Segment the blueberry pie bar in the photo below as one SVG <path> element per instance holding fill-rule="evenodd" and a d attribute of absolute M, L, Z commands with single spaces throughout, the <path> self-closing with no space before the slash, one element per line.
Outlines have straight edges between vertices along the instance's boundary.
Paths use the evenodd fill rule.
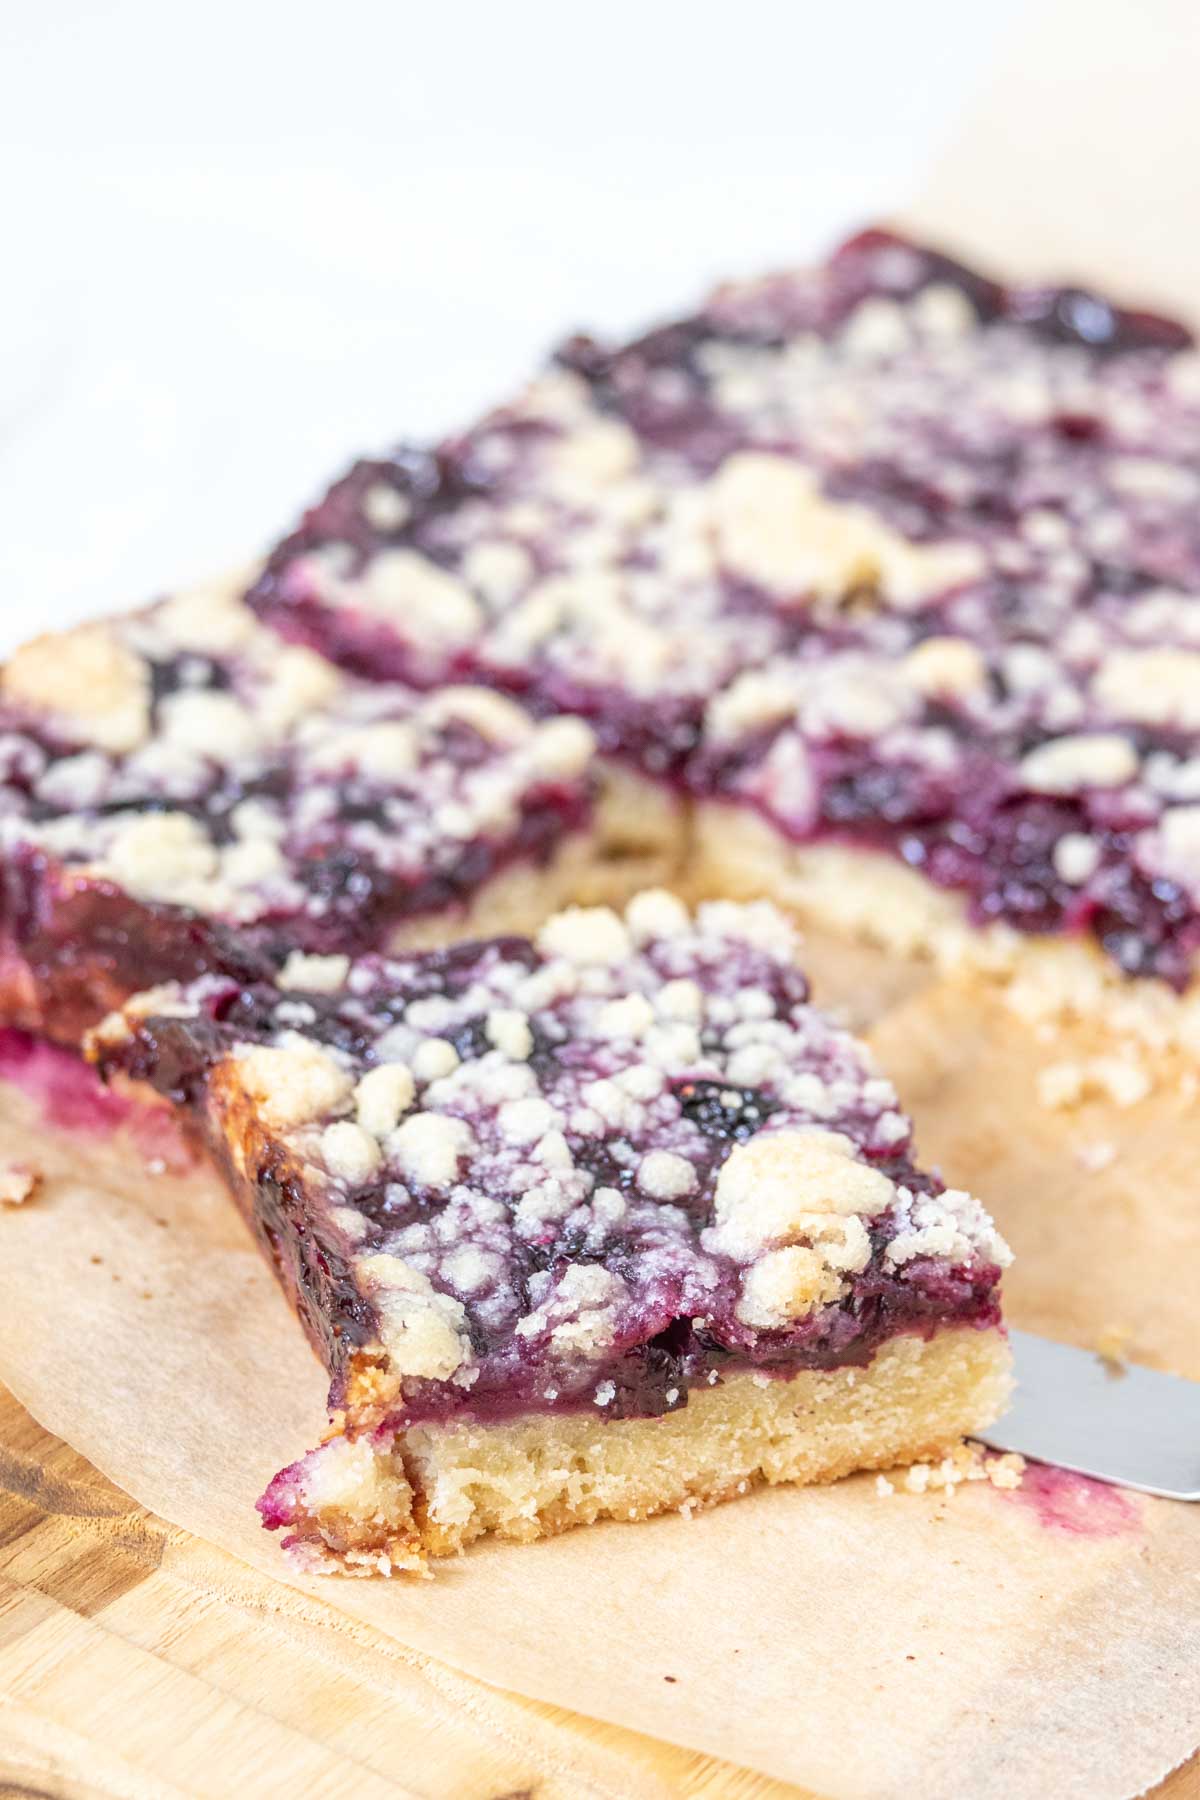
<path fill-rule="evenodd" d="M 662 890 L 640 893 L 624 911 L 574 907 L 550 917 L 534 940 L 508 936 L 394 958 L 312 955 L 288 986 L 214 973 L 139 996 L 92 1035 L 90 1052 L 109 1078 L 151 1082 L 196 1118 L 332 1378 L 325 1442 L 272 1480 L 259 1510 L 306 1567 L 364 1572 L 416 1569 L 488 1532 L 523 1541 L 600 1518 L 633 1519 L 738 1495 L 757 1482 L 817 1481 L 936 1453 L 1001 1410 L 1009 1381 L 997 1286 L 1009 1253 L 980 1205 L 914 1163 L 909 1124 L 859 1044 L 809 1004 L 791 927 L 769 904 L 707 903 L 694 916 Z"/>
<path fill-rule="evenodd" d="M 605 752 L 698 805 L 694 893 L 768 894 L 818 920 L 910 953 L 1034 970 L 1033 987 L 1094 1010 L 1137 997 L 1151 1026 L 1200 1039 L 1200 1007 L 1176 1007 L 1200 946 L 1200 360 L 1184 327 L 1070 287 L 1008 287 L 884 231 L 853 238 L 822 267 L 724 287 L 695 315 L 614 350 L 578 337 L 519 399 L 428 457 L 405 452 L 352 469 L 270 558 L 250 603 L 284 630 L 360 670 L 431 682 L 477 674 L 523 695 L 534 709 L 587 715 Z"/>
<path fill-rule="evenodd" d="M 306 648 L 283 643 L 227 592 L 178 597 L 136 615 L 34 640 L 0 671 L 0 993 L 5 1017 L 72 1043 L 129 994 L 152 984 L 224 968 L 243 978 L 279 970 L 290 954 L 346 954 L 487 931 L 532 929 L 553 904 L 587 895 L 626 897 L 654 864 L 600 852 L 591 730 L 574 717 L 534 718 L 511 697 L 459 683 L 426 695 L 398 683 L 359 682 Z"/>

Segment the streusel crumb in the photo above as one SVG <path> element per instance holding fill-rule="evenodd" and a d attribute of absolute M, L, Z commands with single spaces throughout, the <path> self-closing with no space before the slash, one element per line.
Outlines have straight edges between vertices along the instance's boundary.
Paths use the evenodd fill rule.
<path fill-rule="evenodd" d="M 1015 1452 L 996 1453 L 971 1440 L 964 1440 L 937 1463 L 917 1462 L 902 1470 L 893 1470 L 896 1481 L 882 1475 L 876 1478 L 876 1493 L 882 1497 L 895 1493 L 898 1485 L 906 1493 L 944 1492 L 952 1495 L 961 1484 L 986 1481 L 998 1489 L 1009 1490 L 1020 1487 L 1026 1460 Z"/>
<path fill-rule="evenodd" d="M 24 1204 L 32 1197 L 40 1181 L 40 1175 L 28 1165 L 15 1162 L 0 1169 L 0 1205 L 15 1207 Z"/>

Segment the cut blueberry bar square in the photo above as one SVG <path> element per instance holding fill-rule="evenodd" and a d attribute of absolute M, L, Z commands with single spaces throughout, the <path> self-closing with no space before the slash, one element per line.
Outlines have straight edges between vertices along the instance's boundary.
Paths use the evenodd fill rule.
<path fill-rule="evenodd" d="M 510 936 L 396 959 L 310 959 L 296 988 L 214 976 L 140 996 L 93 1034 L 90 1052 L 108 1078 L 150 1082 L 197 1119 L 332 1379 L 326 1440 L 272 1480 L 259 1509 L 306 1567 L 364 1573 L 419 1568 L 487 1533 L 524 1541 L 597 1519 L 629 1520 L 740 1495 L 757 1482 L 812 1482 L 934 1454 L 1001 1411 L 1010 1381 L 997 1286 L 1009 1253 L 979 1202 L 915 1163 L 909 1123 L 861 1045 L 810 1004 L 791 926 L 768 904 L 709 903 L 694 915 L 661 889 L 636 896 L 624 911 L 576 907 L 550 917 L 534 941 Z"/>
<path fill-rule="evenodd" d="M 359 682 L 306 648 L 283 643 L 228 592 L 177 597 L 137 614 L 38 639 L 18 651 L 0 674 L 0 1003 L 6 1018 L 72 1042 L 132 992 L 166 979 L 186 979 L 215 968 L 268 976 L 292 953 L 349 952 L 441 940 L 460 933 L 532 928 L 552 905 L 599 890 L 627 895 L 645 874 L 640 860 L 601 850 L 602 825 L 591 772 L 594 736 L 581 720 L 536 719 L 512 699 L 478 686 L 454 685 L 427 696 L 401 684 Z M 642 850 L 651 842 L 654 821 L 643 821 Z"/>

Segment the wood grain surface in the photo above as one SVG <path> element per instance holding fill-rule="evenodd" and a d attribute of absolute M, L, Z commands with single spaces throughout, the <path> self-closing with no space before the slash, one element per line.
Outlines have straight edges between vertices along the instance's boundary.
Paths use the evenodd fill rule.
<path fill-rule="evenodd" d="M 45 1433 L 6 1392 L 0 1389 L 0 1796 L 111 1797 L 121 1800 L 290 1796 L 292 1800 L 392 1800 L 399 1796 L 462 1800 L 625 1800 L 780 1800 L 799 1791 L 703 1756 L 484 1687 L 274 1582 L 138 1507 L 64 1443 Z M 1200 1758 L 1153 1791 L 1158 1800 L 1199 1800 Z"/>
<path fill-rule="evenodd" d="M 145 1512 L 62 1442 L 46 1434 L 4 1390 L 0 1390 L 0 1795 L 114 1796 L 121 1800 L 288 1795 L 293 1800 L 394 1800 L 398 1796 L 453 1796 L 455 1800 L 565 1800 L 571 1796 L 637 1800 L 679 1795 L 706 1800 L 773 1800 L 797 1790 L 687 1751 L 482 1686 L 252 1571 L 234 1559 Z"/>

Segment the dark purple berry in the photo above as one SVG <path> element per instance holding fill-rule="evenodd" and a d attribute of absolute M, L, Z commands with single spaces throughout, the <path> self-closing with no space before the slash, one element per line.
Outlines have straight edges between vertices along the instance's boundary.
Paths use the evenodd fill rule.
<path fill-rule="evenodd" d="M 744 1141 L 761 1129 L 778 1104 L 757 1088 L 743 1088 L 710 1080 L 695 1080 L 676 1085 L 675 1090 L 682 1111 L 705 1135 L 724 1141 Z"/>

